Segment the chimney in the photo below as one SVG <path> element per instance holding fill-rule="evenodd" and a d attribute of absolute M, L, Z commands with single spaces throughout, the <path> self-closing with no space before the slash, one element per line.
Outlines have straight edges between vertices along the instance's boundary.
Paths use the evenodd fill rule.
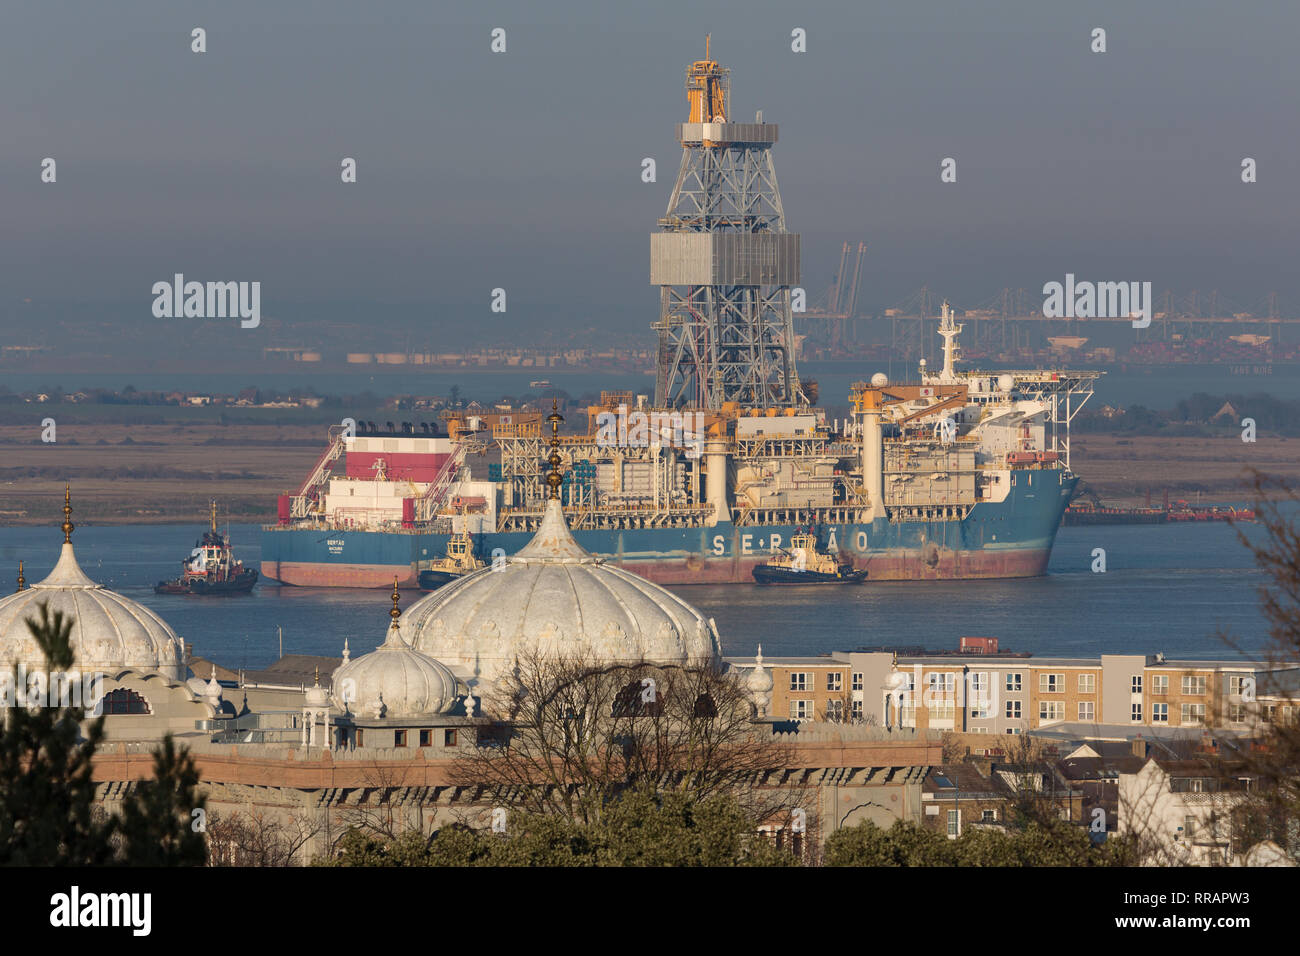
<path fill-rule="evenodd" d="M 1147 744 L 1140 734 L 1131 740 L 1131 746 L 1133 755 L 1144 759 L 1148 753 L 1148 748 Z"/>

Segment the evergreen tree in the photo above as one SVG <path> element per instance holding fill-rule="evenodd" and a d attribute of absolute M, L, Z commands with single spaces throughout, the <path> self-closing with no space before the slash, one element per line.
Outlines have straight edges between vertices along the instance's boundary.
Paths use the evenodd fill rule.
<path fill-rule="evenodd" d="M 47 866 L 203 864 L 207 854 L 205 837 L 193 825 L 195 809 L 203 810 L 205 799 L 197 795 L 198 774 L 190 754 L 177 751 L 169 734 L 155 755 L 155 778 L 138 783 L 136 791 L 123 801 L 121 817 L 107 814 L 96 804 L 91 762 L 104 737 L 104 716 L 84 723 L 86 710 L 80 706 L 62 706 L 58 699 L 29 699 L 26 686 L 18 686 L 18 671 L 9 674 L 14 706 L 5 707 L 6 721 L 0 737 L 0 865 Z M 75 662 L 70 638 L 73 620 L 41 603 L 38 618 L 26 622 L 46 662 L 45 676 L 70 673 Z"/>

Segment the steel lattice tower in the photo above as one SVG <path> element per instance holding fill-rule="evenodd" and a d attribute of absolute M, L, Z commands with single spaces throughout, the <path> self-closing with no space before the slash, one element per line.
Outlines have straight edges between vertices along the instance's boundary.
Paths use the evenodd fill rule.
<path fill-rule="evenodd" d="M 791 288 L 799 283 L 800 237 L 787 231 L 771 153 L 778 126 L 762 122 L 761 112 L 753 124 L 728 121 L 728 71 L 709 58 L 707 37 L 705 59 L 693 63 L 686 72 L 690 119 L 676 128 L 684 153 L 667 211 L 651 241 L 651 284 L 661 286 L 661 311 L 654 327 L 659 334 L 655 403 L 661 407 L 720 408 L 725 401 L 760 408 L 806 405 L 795 367 Z"/>

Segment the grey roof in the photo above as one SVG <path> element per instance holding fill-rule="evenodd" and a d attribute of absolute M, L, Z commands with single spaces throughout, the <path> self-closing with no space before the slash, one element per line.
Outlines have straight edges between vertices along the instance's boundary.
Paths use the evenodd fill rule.
<path fill-rule="evenodd" d="M 323 685 L 329 684 L 330 675 L 342 665 L 342 658 L 300 654 L 287 654 L 264 670 L 244 672 L 245 680 L 252 683 L 312 686 L 316 669 L 319 668 Z"/>

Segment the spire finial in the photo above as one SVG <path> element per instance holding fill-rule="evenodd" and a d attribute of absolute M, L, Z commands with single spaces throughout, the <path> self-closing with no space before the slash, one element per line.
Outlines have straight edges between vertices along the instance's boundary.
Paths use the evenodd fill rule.
<path fill-rule="evenodd" d="M 347 639 L 345 636 L 345 642 L 343 651 L 342 656 L 342 660 L 346 665 L 350 660 L 350 652 Z"/>
<path fill-rule="evenodd" d="M 319 687 L 319 668 L 318 664 L 315 668 L 314 682 L 314 686 Z"/>
<path fill-rule="evenodd" d="M 19 563 L 17 581 L 17 591 L 20 592 L 26 588 L 26 581 L 24 575 L 23 562 L 21 559 Z"/>
<path fill-rule="evenodd" d="M 559 425 L 565 420 L 558 412 L 558 401 L 554 399 L 552 413 L 545 419 L 551 425 L 552 433 L 550 441 L 550 454 L 547 461 L 550 467 L 545 479 L 549 489 L 549 497 L 558 500 L 560 496 L 559 489 L 564 479 L 559 471 L 562 460 L 558 450 L 559 444 Z"/>
<path fill-rule="evenodd" d="M 75 527 L 71 520 L 71 515 L 72 509 L 70 503 L 70 484 L 65 484 L 65 502 L 63 507 L 64 521 L 62 529 L 65 535 L 65 543 L 70 543 L 71 538 L 71 534 Z"/>
<path fill-rule="evenodd" d="M 762 647 L 761 642 L 758 646 L 756 660 L 756 664 L 761 666 L 763 662 Z"/>
<path fill-rule="evenodd" d="M 389 613 L 392 620 L 392 626 L 395 630 L 398 626 L 398 620 L 401 614 L 399 607 L 400 595 L 398 588 L 398 579 L 395 575 L 394 580 L 394 586 L 391 598 L 393 606 Z"/>
<path fill-rule="evenodd" d="M 215 499 L 210 499 L 210 525 L 212 533 L 217 533 L 217 504 Z"/>

